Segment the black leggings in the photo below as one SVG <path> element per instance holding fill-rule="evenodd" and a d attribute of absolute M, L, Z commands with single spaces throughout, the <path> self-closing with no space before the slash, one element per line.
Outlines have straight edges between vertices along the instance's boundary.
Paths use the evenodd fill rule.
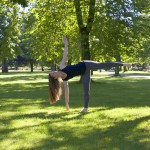
<path fill-rule="evenodd" d="M 84 74 L 83 74 L 81 78 L 83 86 L 84 94 L 84 108 L 88 108 L 88 104 L 90 99 L 90 85 L 91 73 L 91 69 L 92 71 L 96 70 L 101 69 L 114 67 L 123 66 L 123 64 L 118 62 L 114 62 L 102 63 L 92 61 L 86 60 L 88 61 L 84 61 L 86 66 L 86 70 Z"/>

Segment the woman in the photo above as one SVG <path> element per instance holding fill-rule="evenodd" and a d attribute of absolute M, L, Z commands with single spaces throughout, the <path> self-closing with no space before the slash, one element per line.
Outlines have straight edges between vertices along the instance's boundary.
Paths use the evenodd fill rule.
<path fill-rule="evenodd" d="M 68 41 L 66 37 L 64 37 L 64 43 L 65 47 L 64 49 L 63 56 L 62 60 L 60 64 L 60 70 L 58 71 L 53 71 L 49 73 L 49 92 L 50 102 L 53 103 L 54 103 L 60 98 L 61 94 L 61 79 L 63 80 L 64 88 L 64 92 L 66 107 L 67 111 L 69 111 L 69 91 L 68 80 L 76 76 L 81 75 L 81 80 L 83 85 L 84 93 L 84 107 L 82 111 L 80 112 L 87 112 L 88 110 L 88 105 L 90 97 L 90 75 L 91 75 L 90 71 L 92 70 L 103 69 L 109 67 L 125 66 L 130 67 L 130 64 L 117 62 L 103 63 L 86 60 L 80 62 L 74 65 L 72 65 L 66 66 L 66 62 L 68 51 Z"/>

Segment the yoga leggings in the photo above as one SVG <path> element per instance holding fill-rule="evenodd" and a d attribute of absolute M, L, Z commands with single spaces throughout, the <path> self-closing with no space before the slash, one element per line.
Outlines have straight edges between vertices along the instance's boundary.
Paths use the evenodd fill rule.
<path fill-rule="evenodd" d="M 102 63 L 92 61 L 86 60 L 88 61 L 84 61 L 86 66 L 86 70 L 84 74 L 83 74 L 81 78 L 83 86 L 84 94 L 84 108 L 88 108 L 88 104 L 90 99 L 90 85 L 91 73 L 91 69 L 92 71 L 96 70 L 101 69 L 114 67 L 123 66 L 123 64 L 118 62 L 114 62 Z"/>

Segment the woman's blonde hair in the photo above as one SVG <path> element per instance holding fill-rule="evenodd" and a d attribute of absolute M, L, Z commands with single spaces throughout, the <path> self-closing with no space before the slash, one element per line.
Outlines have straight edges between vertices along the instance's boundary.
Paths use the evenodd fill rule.
<path fill-rule="evenodd" d="M 56 103 L 57 99 L 58 101 L 60 97 L 62 92 L 61 84 L 61 80 L 59 78 L 57 79 L 53 78 L 49 73 L 49 99 L 51 104 Z"/>

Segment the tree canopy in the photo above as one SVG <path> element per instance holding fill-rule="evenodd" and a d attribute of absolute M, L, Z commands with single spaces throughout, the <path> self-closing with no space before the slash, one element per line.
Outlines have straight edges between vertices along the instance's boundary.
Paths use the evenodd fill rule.
<path fill-rule="evenodd" d="M 102 1 L 90 0 L 73 1 L 67 0 L 28 0 L 24 1 L 20 0 L 11 0 L 9 3 L 3 0 L 3 9 L 0 22 L 1 22 L 1 31 L 6 34 L 2 37 L 1 35 L 1 41 L 6 41 L 1 47 L 1 53 L 4 52 L 9 58 L 14 50 L 13 56 L 15 54 L 19 54 L 19 50 L 17 50 L 17 44 L 19 41 L 20 32 L 21 34 L 21 41 L 24 46 L 24 52 L 29 53 L 31 58 L 37 60 L 55 61 L 59 62 L 61 58 L 63 49 L 62 39 L 64 35 L 67 35 L 69 39 L 69 55 L 68 60 L 74 62 L 83 59 L 90 59 L 100 61 L 121 61 L 134 62 L 149 59 L 149 44 L 150 38 L 149 33 L 150 23 L 149 25 L 150 17 L 150 4 L 149 0 L 144 1 L 140 0 L 128 1 L 130 0 L 100 0 Z M 24 10 L 24 13 L 17 13 L 22 6 Z M 8 23 L 8 17 L 10 21 L 15 23 Z M 10 14 L 9 10 L 14 14 L 15 15 Z M 5 57 L 2 54 L 1 59 Z"/>

